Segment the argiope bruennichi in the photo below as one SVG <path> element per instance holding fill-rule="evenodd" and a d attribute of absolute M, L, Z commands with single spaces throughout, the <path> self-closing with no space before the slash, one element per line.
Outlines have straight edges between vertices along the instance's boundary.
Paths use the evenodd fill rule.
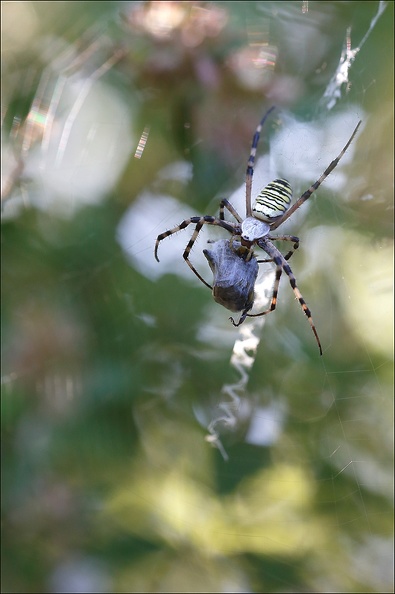
<path fill-rule="evenodd" d="M 335 168 L 354 138 L 361 123 L 359 121 L 350 138 L 340 153 L 329 165 L 319 179 L 310 186 L 291 207 L 292 190 L 288 180 L 278 178 L 270 183 L 259 193 L 251 207 L 251 193 L 253 173 L 256 151 L 263 123 L 275 107 L 271 107 L 264 115 L 254 134 L 246 173 L 246 216 L 244 220 L 226 198 L 220 201 L 219 218 L 208 215 L 190 217 L 172 229 L 158 235 L 155 246 L 155 259 L 159 261 L 157 253 L 159 244 L 162 240 L 192 224 L 196 225 L 193 234 L 184 251 L 183 257 L 191 269 L 204 285 L 211 289 L 215 300 L 232 311 L 242 311 L 238 324 L 230 317 L 235 326 L 241 325 L 246 317 L 261 316 L 275 310 L 280 279 L 283 271 L 287 274 L 293 291 L 301 306 L 310 324 L 322 355 L 322 347 L 309 309 L 298 288 L 295 277 L 287 261 L 299 246 L 299 238 L 291 235 L 271 235 L 271 231 L 275 230 L 294 213 L 315 191 Z M 208 284 L 190 262 L 189 254 L 204 224 L 221 226 L 231 234 L 231 239 L 216 243 L 213 250 L 203 250 L 214 274 L 214 287 Z M 269 309 L 255 314 L 248 313 L 253 306 L 254 296 L 253 290 L 258 270 L 256 265 L 261 262 L 273 262 L 276 266 L 275 280 Z M 292 249 L 284 256 L 274 245 L 273 241 L 287 241 L 293 243 Z M 260 247 L 270 259 L 255 261 L 254 246 Z M 237 222 L 226 221 L 224 215 L 225 207 Z"/>

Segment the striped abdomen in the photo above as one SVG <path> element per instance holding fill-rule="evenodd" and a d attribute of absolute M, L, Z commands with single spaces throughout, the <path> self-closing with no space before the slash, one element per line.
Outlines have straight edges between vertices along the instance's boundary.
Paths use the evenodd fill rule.
<path fill-rule="evenodd" d="M 291 203 L 292 195 L 292 190 L 288 181 L 284 179 L 276 179 L 263 188 L 263 189 L 257 197 L 252 207 L 252 212 L 253 216 L 261 220 L 269 223 L 273 222 L 283 215 L 288 209 Z"/>

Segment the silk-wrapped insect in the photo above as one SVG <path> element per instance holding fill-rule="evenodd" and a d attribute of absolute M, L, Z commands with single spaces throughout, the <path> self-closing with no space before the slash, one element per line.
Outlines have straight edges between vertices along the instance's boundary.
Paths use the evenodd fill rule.
<path fill-rule="evenodd" d="M 203 253 L 207 259 L 210 267 L 213 273 L 213 281 L 212 292 L 214 300 L 221 305 L 233 312 L 243 312 L 237 325 L 231 317 L 230 319 L 235 326 L 240 325 L 245 319 L 248 313 L 252 308 L 254 303 L 255 293 L 254 289 L 259 269 L 258 263 L 254 255 L 252 250 L 242 246 L 240 242 L 233 240 L 224 239 L 213 242 L 210 249 L 204 249 Z"/>

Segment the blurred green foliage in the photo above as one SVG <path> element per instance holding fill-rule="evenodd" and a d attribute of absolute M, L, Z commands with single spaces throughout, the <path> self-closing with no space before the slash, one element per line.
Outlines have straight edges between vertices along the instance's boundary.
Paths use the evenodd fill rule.
<path fill-rule="evenodd" d="M 3 6 L 4 186 L 2 233 L 2 328 L 3 334 L 2 447 L 2 592 L 118 591 L 244 591 L 261 592 L 308 591 L 391 592 L 392 490 L 392 320 L 393 32 L 393 2 L 375 22 L 379 2 L 162 2 L 158 3 L 76 2 L 23 2 Z M 252 134 L 264 110 L 273 104 L 303 120 L 323 122 L 332 115 L 323 102 L 324 91 L 335 72 L 349 29 L 354 48 L 372 27 L 349 71 L 349 85 L 343 84 L 333 113 L 348 109 L 364 119 L 352 159 L 342 170 L 347 179 L 345 196 L 324 187 L 292 231 L 304 240 L 292 267 L 313 309 L 325 350 L 323 359 L 285 279 L 282 283 L 279 308 L 265 322 L 243 400 L 246 413 L 234 430 L 220 429 L 229 462 L 205 441 L 206 427 L 224 400 L 223 387 L 239 381 L 239 372 L 229 362 L 237 334 L 228 321 L 228 313 L 213 302 L 209 292 L 175 272 L 157 278 L 148 274 L 154 252 L 131 236 L 128 253 L 148 266 L 146 273 L 130 262 L 117 234 L 120 221 L 145 193 L 148 214 L 152 195 L 171 195 L 194 212 L 216 213 L 219 196 L 228 195 L 242 182 Z M 71 118 L 87 87 L 105 85 L 110 95 L 98 95 L 106 111 L 77 142 L 72 135 L 64 148 L 77 158 L 60 183 L 51 164 L 68 124 L 82 123 Z M 247 442 L 248 425 L 254 414 L 262 419 L 273 402 L 284 410 L 277 437 L 265 445 Z M 182 220 L 175 211 L 173 221 L 151 210 L 139 232 L 151 237 Z M 188 182 L 158 175 L 166 166 L 185 159 L 194 168 Z M 36 128 L 38 113 L 50 114 L 59 96 L 48 149 L 44 150 L 49 128 Z M 134 158 L 138 140 L 147 125 L 150 132 L 141 159 Z M 100 144 L 100 131 L 105 129 L 103 161 L 88 158 Z M 270 127 L 258 148 L 262 155 L 270 151 Z M 119 101 L 130 119 L 113 123 Z M 128 151 L 122 150 L 123 135 L 131 137 Z M 92 191 L 89 180 L 103 186 Z"/>

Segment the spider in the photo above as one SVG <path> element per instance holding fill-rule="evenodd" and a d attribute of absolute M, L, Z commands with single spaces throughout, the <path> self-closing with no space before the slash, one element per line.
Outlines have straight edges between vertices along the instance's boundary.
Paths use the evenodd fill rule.
<path fill-rule="evenodd" d="M 287 261 L 299 246 L 299 238 L 291 235 L 271 235 L 271 231 L 275 230 L 289 218 L 318 188 L 326 178 L 335 168 L 353 140 L 361 123 L 359 120 L 350 138 L 340 153 L 329 165 L 322 174 L 298 199 L 291 208 L 292 188 L 286 179 L 276 179 L 264 187 L 251 206 L 252 180 L 256 153 L 261 131 L 265 121 L 275 107 L 271 107 L 262 118 L 253 137 L 246 173 L 246 216 L 244 220 L 226 198 L 220 201 L 219 218 L 208 215 L 191 217 L 183 221 L 177 226 L 157 236 L 154 253 L 156 259 L 159 263 L 158 252 L 159 242 L 194 223 L 195 229 L 183 253 L 183 258 L 202 283 L 213 291 L 214 299 L 232 311 L 242 311 L 239 323 L 230 318 L 234 326 L 239 326 L 248 317 L 262 316 L 275 310 L 280 279 L 283 272 L 288 276 L 291 287 L 309 322 L 322 356 L 322 347 L 309 309 L 297 285 L 295 277 Z M 214 288 L 205 281 L 189 260 L 189 255 L 201 229 L 205 224 L 220 226 L 231 234 L 231 238 L 213 253 L 205 250 L 205 254 L 214 273 Z M 253 302 L 253 287 L 256 278 L 255 269 L 251 266 L 245 272 L 241 265 L 242 261 L 247 264 L 254 256 L 254 246 L 260 247 L 270 258 L 256 262 L 273 262 L 276 267 L 275 278 L 270 305 L 268 309 L 260 313 L 250 314 Z M 218 294 L 218 275 L 225 263 L 230 260 L 233 267 L 233 277 L 228 275 L 225 298 Z M 272 241 L 284 241 L 293 243 L 292 249 L 284 256 Z M 234 295 L 233 290 L 240 280 L 242 285 L 241 292 L 245 302 Z M 237 222 L 226 221 L 224 214 L 226 208 Z"/>

